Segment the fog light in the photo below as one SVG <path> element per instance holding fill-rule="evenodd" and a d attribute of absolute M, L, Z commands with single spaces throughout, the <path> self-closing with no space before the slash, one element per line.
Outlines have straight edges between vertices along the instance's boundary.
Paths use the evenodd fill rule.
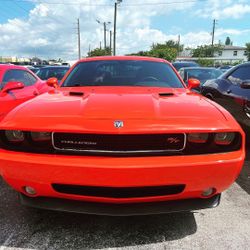
<path fill-rule="evenodd" d="M 213 188 L 208 188 L 204 190 L 203 189 L 202 196 L 206 197 L 212 195 L 215 191 L 215 189 Z"/>
<path fill-rule="evenodd" d="M 24 189 L 25 192 L 30 195 L 36 195 L 37 192 L 36 191 L 33 187 L 27 186 L 25 186 Z"/>

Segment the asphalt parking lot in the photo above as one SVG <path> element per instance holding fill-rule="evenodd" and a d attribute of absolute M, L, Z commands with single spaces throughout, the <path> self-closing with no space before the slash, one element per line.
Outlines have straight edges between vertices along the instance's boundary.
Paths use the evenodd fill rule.
<path fill-rule="evenodd" d="M 249 147 L 246 161 L 243 170 L 236 183 L 223 194 L 220 206 L 214 209 L 201 210 L 193 213 L 180 213 L 160 215 L 131 217 L 117 217 L 95 216 L 29 209 L 21 206 L 18 202 L 16 193 L 12 190 L 0 179 L 0 250 L 9 249 L 100 249 L 104 248 L 107 249 L 250 249 L 250 149 Z"/>

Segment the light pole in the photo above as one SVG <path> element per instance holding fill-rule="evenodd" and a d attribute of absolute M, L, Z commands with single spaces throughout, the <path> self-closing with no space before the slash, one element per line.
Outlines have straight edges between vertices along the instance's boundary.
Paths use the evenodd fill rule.
<path fill-rule="evenodd" d="M 116 27 L 117 11 L 117 5 L 121 3 L 123 1 L 121 0 L 117 0 L 115 1 L 114 10 L 114 29 L 113 34 L 114 32 L 113 37 L 113 54 L 115 57 L 116 53 Z"/>
<path fill-rule="evenodd" d="M 103 24 L 104 28 L 104 48 L 105 50 L 107 46 L 105 45 L 107 45 L 106 41 L 107 41 L 106 37 L 107 27 L 108 24 L 111 24 L 111 22 L 102 22 L 98 20 L 95 20 L 98 22 L 96 23 Z"/>

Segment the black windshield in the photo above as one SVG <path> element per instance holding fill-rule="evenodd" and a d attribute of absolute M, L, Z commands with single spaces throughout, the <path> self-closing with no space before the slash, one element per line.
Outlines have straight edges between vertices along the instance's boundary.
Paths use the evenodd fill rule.
<path fill-rule="evenodd" d="M 184 88 L 181 82 L 173 70 L 169 65 L 165 63 L 148 61 L 132 60 L 103 60 L 101 61 L 92 61 L 82 62 L 76 65 L 61 86 L 65 87 L 78 86 L 140 86 L 161 87 Z"/>

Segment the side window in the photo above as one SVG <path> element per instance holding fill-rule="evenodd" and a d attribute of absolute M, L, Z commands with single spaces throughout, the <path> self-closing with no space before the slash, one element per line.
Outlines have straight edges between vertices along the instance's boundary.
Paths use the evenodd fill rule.
<path fill-rule="evenodd" d="M 31 73 L 27 72 L 26 71 L 26 75 L 28 79 L 27 78 L 27 82 L 29 78 L 29 84 L 30 82 L 29 86 L 32 85 L 33 85 L 37 82 L 37 78 L 34 77 Z"/>
<path fill-rule="evenodd" d="M 24 70 L 14 69 L 12 70 L 8 70 L 5 74 L 3 78 L 3 80 L 1 84 L 1 88 L 3 88 L 8 82 L 15 81 L 19 81 L 23 83 L 24 83 L 25 86 L 30 86 L 34 84 L 37 81 L 35 77 L 28 72 Z"/>
<path fill-rule="evenodd" d="M 241 83 L 246 80 L 250 80 L 250 67 L 244 66 L 246 67 L 241 67 L 235 70 L 228 78 L 228 80 L 230 80 L 233 84 L 237 85 Z"/>
<path fill-rule="evenodd" d="M 184 70 L 182 68 L 179 72 L 180 75 L 183 80 L 184 78 Z"/>

